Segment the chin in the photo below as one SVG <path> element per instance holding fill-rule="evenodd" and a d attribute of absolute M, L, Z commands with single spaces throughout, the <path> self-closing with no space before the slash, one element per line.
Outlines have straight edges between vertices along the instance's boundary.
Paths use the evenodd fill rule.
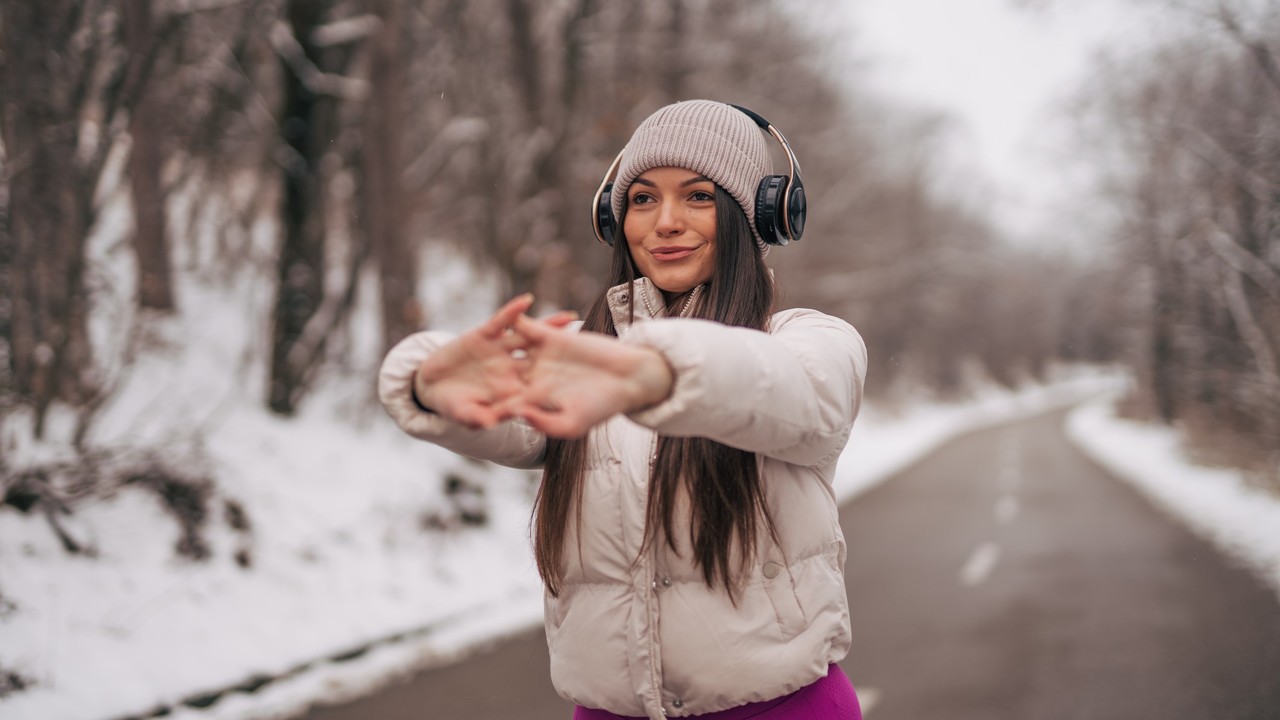
<path fill-rule="evenodd" d="M 667 280 L 651 277 L 650 279 L 656 287 L 663 292 L 677 295 L 689 291 L 699 283 L 686 281 Z"/>

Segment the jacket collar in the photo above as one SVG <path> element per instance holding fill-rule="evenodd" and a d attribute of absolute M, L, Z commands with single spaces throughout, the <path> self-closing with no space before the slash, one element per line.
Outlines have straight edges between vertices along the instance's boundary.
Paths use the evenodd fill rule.
<path fill-rule="evenodd" d="M 660 289 L 647 278 L 642 276 L 631 282 L 618 285 L 610 289 L 606 295 L 607 301 L 618 336 L 623 336 L 632 324 L 667 317 L 665 300 Z M 631 314 L 631 304 L 634 296 L 634 320 Z M 700 293 L 703 286 L 699 286 L 693 292 Z"/>

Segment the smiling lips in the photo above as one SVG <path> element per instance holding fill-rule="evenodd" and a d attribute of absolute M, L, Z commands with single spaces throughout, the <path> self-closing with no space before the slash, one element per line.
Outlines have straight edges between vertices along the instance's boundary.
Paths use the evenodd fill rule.
<path fill-rule="evenodd" d="M 665 246 L 649 250 L 650 255 L 655 259 L 661 261 L 672 261 L 682 259 L 692 254 L 697 248 L 693 247 Z"/>

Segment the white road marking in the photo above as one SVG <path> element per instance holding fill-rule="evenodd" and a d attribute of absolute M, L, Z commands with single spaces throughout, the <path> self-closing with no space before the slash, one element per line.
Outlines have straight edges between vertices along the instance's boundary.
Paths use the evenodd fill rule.
<path fill-rule="evenodd" d="M 994 507 L 994 515 L 1000 524 L 1009 524 L 1018 516 L 1020 509 L 1020 503 L 1014 495 L 1010 494 L 1005 494 L 999 498 Z"/>
<path fill-rule="evenodd" d="M 881 690 L 875 688 L 865 687 L 856 690 L 860 708 L 864 718 L 880 700 L 882 696 Z"/>
<path fill-rule="evenodd" d="M 961 569 L 959 575 L 961 583 L 968 586 L 975 586 L 981 584 L 989 577 L 999 558 L 1000 548 L 995 542 L 987 542 L 975 549 Z"/>
<path fill-rule="evenodd" d="M 1019 470 L 1021 462 L 1021 445 L 1013 435 L 1006 434 L 1000 443 L 998 460 L 999 476 L 998 481 L 1001 489 L 1005 491 L 1011 491 L 1018 488 L 1022 479 Z"/>

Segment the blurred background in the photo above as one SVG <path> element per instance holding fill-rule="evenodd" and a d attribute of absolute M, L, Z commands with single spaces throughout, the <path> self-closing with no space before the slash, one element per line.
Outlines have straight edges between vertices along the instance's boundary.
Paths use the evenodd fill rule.
<path fill-rule="evenodd" d="M 867 341 L 869 406 L 890 418 L 915 406 L 1052 382 L 1067 368 L 1103 368 L 1125 379 L 1119 415 L 1175 429 L 1189 459 L 1236 472 L 1263 498 L 1280 497 L 1280 6 L 1270 0 L 929 1 L 535 0 L 5 0 L 0 13 L 0 716 L 120 718 L 172 706 L 194 711 L 203 691 L 304 673 L 312 661 L 374 640 L 438 637 L 481 606 L 489 620 L 430 653 L 525 626 L 540 610 L 524 537 L 532 477 L 451 456 L 397 435 L 372 394 L 378 361 L 390 346 L 417 328 L 467 329 L 512 295 L 534 291 L 538 312 L 585 307 L 601 290 L 608 258 L 588 227 L 588 204 L 609 163 L 645 115 L 674 100 L 705 97 L 752 107 L 785 133 L 801 162 L 811 210 L 803 241 L 770 251 L 785 305 L 814 307 L 850 320 Z M 351 692 L 422 660 L 422 650 L 340 683 Z M 229 718 L 259 712 L 218 702 Z"/>

